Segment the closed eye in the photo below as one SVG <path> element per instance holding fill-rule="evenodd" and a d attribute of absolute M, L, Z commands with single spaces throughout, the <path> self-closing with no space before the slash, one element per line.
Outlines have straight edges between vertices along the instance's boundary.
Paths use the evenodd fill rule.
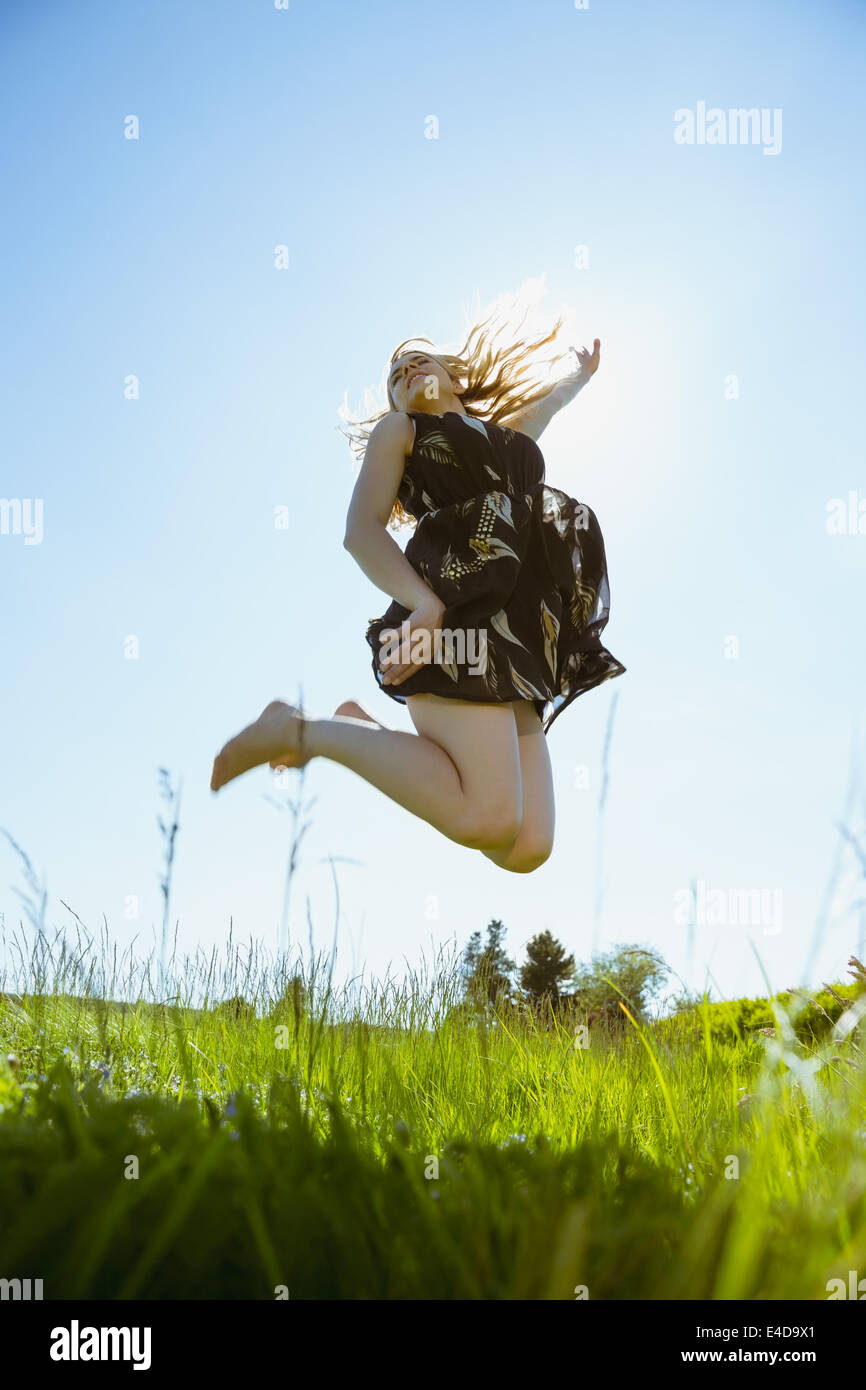
<path fill-rule="evenodd" d="M 412 363 L 411 365 L 416 368 L 421 365 L 430 361 L 422 357 Z M 398 375 L 401 369 L 399 369 L 394 373 L 392 373 L 391 382 L 392 388 Z"/>

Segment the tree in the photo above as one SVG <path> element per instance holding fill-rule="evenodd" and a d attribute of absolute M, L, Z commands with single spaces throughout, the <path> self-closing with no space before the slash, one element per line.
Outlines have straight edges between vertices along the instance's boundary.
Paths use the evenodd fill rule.
<path fill-rule="evenodd" d="M 570 998 L 583 1009 L 607 1017 L 626 1020 L 619 1006 L 621 1000 L 636 1018 L 642 1018 L 651 1001 L 661 989 L 670 971 L 660 956 L 644 947 L 636 945 L 618 945 L 606 953 L 595 953 L 589 963 L 578 967 L 574 974 L 575 992 Z"/>
<path fill-rule="evenodd" d="M 531 939 L 526 947 L 527 961 L 520 969 L 520 984 L 532 1004 L 537 1004 L 546 999 L 555 1004 L 559 999 L 562 985 L 570 981 L 574 975 L 575 964 L 573 955 L 566 955 L 564 946 L 546 929 Z"/>
<path fill-rule="evenodd" d="M 482 935 L 480 930 L 476 930 L 471 935 L 461 958 L 460 971 L 464 995 L 468 992 L 470 981 L 475 977 L 482 949 Z"/>
<path fill-rule="evenodd" d="M 504 944 L 506 929 L 501 921 L 494 919 L 487 926 L 487 943 L 482 949 L 480 931 L 473 932 L 462 957 L 462 974 L 465 996 L 477 1001 L 486 1000 L 492 1005 L 511 999 L 512 989 L 512 975 L 516 968 L 515 962 L 506 955 Z"/>

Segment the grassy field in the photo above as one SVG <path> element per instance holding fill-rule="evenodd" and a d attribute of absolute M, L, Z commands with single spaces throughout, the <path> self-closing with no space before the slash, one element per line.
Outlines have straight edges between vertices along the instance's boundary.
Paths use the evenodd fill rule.
<path fill-rule="evenodd" d="M 338 997 L 320 961 L 281 972 L 251 951 L 192 959 L 154 994 L 151 969 L 135 978 L 79 937 L 76 947 L 43 937 L 27 963 L 28 988 L 0 997 L 0 1277 L 43 1278 L 45 1298 L 432 1299 L 828 1299 L 827 1280 L 866 1273 L 866 1074 L 860 1017 L 866 1009 L 862 982 L 839 989 L 832 1013 L 789 997 L 774 1004 L 772 1027 L 757 1031 L 755 1007 L 721 1015 L 717 1004 L 653 1022 L 624 1016 L 617 1032 L 596 1024 L 581 1034 L 577 1017 L 539 1019 L 512 1007 L 486 1013 L 458 1008 L 457 972 L 445 961 L 401 984 Z"/>

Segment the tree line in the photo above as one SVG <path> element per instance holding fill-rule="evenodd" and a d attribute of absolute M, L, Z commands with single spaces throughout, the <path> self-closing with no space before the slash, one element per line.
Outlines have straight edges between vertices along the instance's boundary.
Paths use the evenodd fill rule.
<path fill-rule="evenodd" d="M 485 941 L 480 930 L 473 932 L 461 956 L 459 970 L 462 1003 L 466 1008 L 516 1006 L 538 1013 L 559 1013 L 570 1010 L 593 1022 L 604 1021 L 613 1026 L 627 1021 L 621 1003 L 637 1018 L 643 1018 L 671 972 L 657 952 L 636 944 L 619 944 L 607 952 L 595 953 L 587 963 L 576 963 L 573 955 L 548 930 L 538 933 L 527 943 L 525 960 L 519 965 L 508 956 L 505 943 L 506 926 L 495 918 L 487 924 Z"/>

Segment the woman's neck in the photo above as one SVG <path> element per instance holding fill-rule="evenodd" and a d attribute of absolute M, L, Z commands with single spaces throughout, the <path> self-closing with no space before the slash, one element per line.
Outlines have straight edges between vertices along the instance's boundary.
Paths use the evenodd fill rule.
<path fill-rule="evenodd" d="M 466 415 L 467 413 L 459 397 L 454 396 L 451 401 L 440 399 L 430 400 L 427 404 L 438 407 L 436 410 L 432 410 L 426 411 L 422 410 L 418 413 L 428 413 L 432 415 L 441 415 L 449 413 L 454 413 Z"/>

